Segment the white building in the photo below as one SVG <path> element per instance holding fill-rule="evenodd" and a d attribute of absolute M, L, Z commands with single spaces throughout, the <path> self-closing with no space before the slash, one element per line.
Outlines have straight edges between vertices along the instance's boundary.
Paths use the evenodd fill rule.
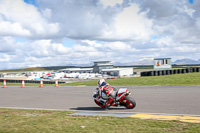
<path fill-rule="evenodd" d="M 111 69 L 102 69 L 102 73 L 107 75 L 114 76 L 132 76 L 133 74 L 133 68 L 115 68 Z"/>

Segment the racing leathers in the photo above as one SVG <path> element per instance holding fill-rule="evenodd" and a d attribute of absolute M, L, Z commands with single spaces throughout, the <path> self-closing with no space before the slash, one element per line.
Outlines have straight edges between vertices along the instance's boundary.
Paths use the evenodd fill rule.
<path fill-rule="evenodd" d="M 100 91 L 99 90 L 100 96 L 100 98 L 106 99 L 104 98 L 107 97 L 109 98 L 105 98 L 107 99 L 107 101 L 105 104 L 101 104 L 96 102 L 99 106 L 107 108 L 115 101 L 115 95 L 116 89 L 112 87 L 107 83 L 106 84 L 106 85 L 100 87 L 99 89 Z"/>

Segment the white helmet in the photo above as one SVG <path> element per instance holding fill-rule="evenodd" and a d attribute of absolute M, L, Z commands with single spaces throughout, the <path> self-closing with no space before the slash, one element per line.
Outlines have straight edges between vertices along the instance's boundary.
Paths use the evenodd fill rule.
<path fill-rule="evenodd" d="M 106 85 L 106 83 L 104 79 L 100 79 L 99 81 L 98 79 L 98 86 L 100 87 Z"/>

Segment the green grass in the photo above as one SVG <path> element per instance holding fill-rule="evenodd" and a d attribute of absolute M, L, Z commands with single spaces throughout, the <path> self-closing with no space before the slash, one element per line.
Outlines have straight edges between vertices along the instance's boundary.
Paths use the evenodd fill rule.
<path fill-rule="evenodd" d="M 172 132 L 179 133 L 196 132 L 194 133 L 200 132 L 200 124 L 188 123 L 181 122 L 177 121 L 170 121 L 148 120 L 143 120 L 135 118 L 126 117 L 122 118 L 116 117 L 92 116 L 87 116 L 69 115 L 73 112 L 65 111 L 56 111 L 34 110 L 30 110 L 8 109 L 0 109 L 0 132 L 5 133 L 3 132 L 10 133 L 39 133 L 67 133 L 65 132 L 74 133 L 114 133 L 120 133 L 124 132 L 129 133 L 139 132 L 140 133 L 167 133 Z"/>
<path fill-rule="evenodd" d="M 174 86 L 179 85 L 177 86 L 190 85 L 200 85 L 200 73 L 189 73 L 185 74 L 179 74 L 173 75 L 157 76 L 139 77 L 127 78 L 109 79 L 106 80 L 110 85 L 115 86 Z M 74 86 L 79 85 L 93 86 L 97 86 L 97 80 L 92 80 L 90 81 L 78 82 L 62 84 L 65 85 L 70 85 Z"/>

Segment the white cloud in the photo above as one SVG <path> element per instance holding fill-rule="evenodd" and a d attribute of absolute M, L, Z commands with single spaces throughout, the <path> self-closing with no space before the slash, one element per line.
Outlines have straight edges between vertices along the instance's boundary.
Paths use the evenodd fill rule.
<path fill-rule="evenodd" d="M 172 40 L 172 38 L 168 36 L 164 36 L 166 37 L 162 37 L 153 41 L 153 42 L 157 44 L 158 47 L 174 47 L 172 46 L 176 45 Z"/>
<path fill-rule="evenodd" d="M 110 31 L 104 33 L 104 38 L 110 38 L 114 40 L 114 39 L 125 40 L 144 40 L 149 39 L 153 32 L 151 28 L 152 28 L 152 21 L 146 17 L 146 12 L 140 12 L 138 5 L 134 4 L 129 7 L 125 8 L 124 11 L 117 15 L 116 19 L 115 17 L 114 29 L 113 29 Z"/>
<path fill-rule="evenodd" d="M 47 9 L 42 10 L 41 13 L 43 17 L 44 15 L 44 18 L 46 18 L 50 19 L 52 15 L 51 14 L 51 9 L 45 8 Z"/>
<path fill-rule="evenodd" d="M 185 11 L 184 9 L 184 11 L 191 17 L 193 17 L 193 13 L 196 11 L 194 9 L 190 9 L 186 6 L 184 6 Z"/>
<path fill-rule="evenodd" d="M 87 44 L 93 47 L 97 47 L 98 48 L 102 46 L 103 45 L 94 41 L 87 40 L 83 40 L 80 42 L 84 43 L 88 43 Z"/>
<path fill-rule="evenodd" d="M 71 53 L 71 48 L 64 47 L 63 44 L 59 43 L 52 43 L 51 40 L 37 40 L 39 41 L 34 41 L 29 44 L 27 45 L 29 46 L 26 46 L 29 51 L 29 55 L 32 57 L 50 57 L 69 54 Z"/>
<path fill-rule="evenodd" d="M 195 52 L 197 49 L 193 47 L 183 46 L 178 46 L 180 47 L 176 47 L 173 49 L 177 52 L 185 52 L 183 53 L 188 52 Z"/>
<path fill-rule="evenodd" d="M 200 18 L 197 18 L 195 24 L 197 29 L 200 30 Z"/>
<path fill-rule="evenodd" d="M 43 36 L 44 37 L 49 35 L 53 35 L 59 32 L 59 27 L 58 23 L 48 23 L 48 22 L 45 17 L 44 19 L 41 14 L 36 7 L 32 6 L 34 5 L 27 4 L 22 0 L 14 0 L 16 1 L 10 0 L 1 0 L 0 3 L 0 30 L 0 35 L 5 35 L 3 34 L 7 33 L 6 35 L 12 34 L 20 36 L 24 36 L 26 37 L 31 35 L 31 36 L 35 38 L 36 36 L 39 37 Z M 47 15 L 47 12 L 50 12 L 50 10 L 47 10 L 46 13 Z"/>
<path fill-rule="evenodd" d="M 0 54 L 2 52 L 3 53 L 14 52 L 15 50 L 15 44 L 14 46 L 15 40 L 11 37 L 0 37 Z"/>
<path fill-rule="evenodd" d="M 75 45 L 74 48 L 75 51 L 80 52 L 96 52 L 96 49 L 94 47 L 88 46 L 79 45 Z"/>
<path fill-rule="evenodd" d="M 132 49 L 130 45 L 123 42 L 116 41 L 118 42 L 113 42 L 105 43 L 105 46 L 109 48 L 114 51 L 130 51 Z"/>
<path fill-rule="evenodd" d="M 107 7 L 108 6 L 115 6 L 117 4 L 122 4 L 123 2 L 123 0 L 102 0 L 100 1 L 104 4 L 103 5 Z"/>
<path fill-rule="evenodd" d="M 3 62 L 4 63 L 9 61 L 10 59 L 8 55 L 7 54 L 3 54 L 0 59 L 0 62 Z M 2 63 L 2 65 L 3 65 L 3 64 Z"/>
<path fill-rule="evenodd" d="M 35 67 L 42 67 L 42 65 L 40 64 L 35 64 L 33 65 L 27 65 L 27 67 L 32 67 L 30 68 Z"/>
<path fill-rule="evenodd" d="M 1 21 L 1 18 L 0 20 L 0 35 L 6 36 L 9 35 L 23 36 L 27 36 L 27 37 L 31 35 L 30 31 L 27 31 L 29 30 L 23 28 L 20 24 L 21 23 L 11 23 L 8 21 Z"/>

